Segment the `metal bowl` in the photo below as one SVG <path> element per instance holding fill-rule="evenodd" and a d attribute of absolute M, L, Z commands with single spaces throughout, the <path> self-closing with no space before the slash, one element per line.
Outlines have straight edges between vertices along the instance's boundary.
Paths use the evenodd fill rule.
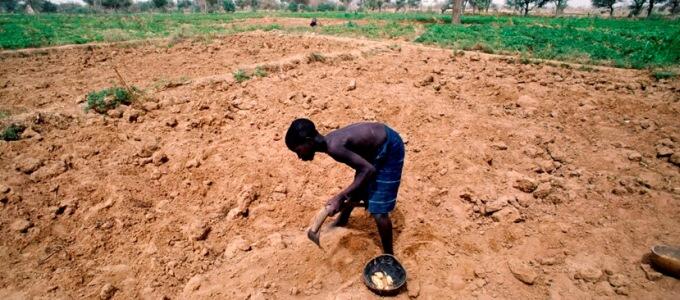
<path fill-rule="evenodd" d="M 398 294 L 400 289 L 405 285 L 407 276 L 404 268 L 393 255 L 385 254 L 372 258 L 365 266 L 363 272 L 363 280 L 365 285 L 373 292 L 382 296 L 394 295 Z M 383 272 L 392 277 L 393 285 L 390 289 L 379 289 L 372 283 L 371 276 L 377 272 Z"/>
<path fill-rule="evenodd" d="M 672 275 L 676 277 L 680 277 L 680 248 L 670 246 L 666 245 L 659 245 L 652 247 L 651 252 L 650 259 L 653 265 L 660 270 Z"/>

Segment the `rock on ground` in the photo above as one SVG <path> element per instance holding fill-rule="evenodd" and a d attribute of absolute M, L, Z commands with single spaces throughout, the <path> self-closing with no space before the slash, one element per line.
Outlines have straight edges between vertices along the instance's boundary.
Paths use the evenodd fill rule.
<path fill-rule="evenodd" d="M 629 285 L 630 281 L 629 280 L 625 275 L 621 274 L 616 274 L 609 276 L 608 281 L 613 287 L 620 287 Z"/>
<path fill-rule="evenodd" d="M 15 167 L 15 170 L 19 171 L 26 174 L 30 174 L 39 169 L 43 164 L 43 160 L 35 158 L 18 158 L 18 160 L 14 167 Z"/>
<path fill-rule="evenodd" d="M 502 196 L 495 200 L 490 202 L 486 203 L 485 208 L 485 213 L 487 214 L 491 214 L 495 212 L 499 211 L 509 204 L 512 197 L 510 196 Z"/>
<path fill-rule="evenodd" d="M 236 256 L 239 252 L 246 252 L 251 250 L 252 249 L 250 245 L 240 236 L 235 236 L 229 243 L 225 249 L 224 254 L 225 258 L 232 258 Z"/>
<path fill-rule="evenodd" d="M 11 223 L 10 228 L 11 230 L 16 231 L 23 233 L 27 232 L 27 231 L 32 225 L 32 224 L 29 220 L 25 219 L 18 219 Z"/>
<path fill-rule="evenodd" d="M 356 80 L 351 80 L 347 87 L 346 88 L 347 91 L 350 91 L 355 90 L 357 85 Z"/>
<path fill-rule="evenodd" d="M 100 299 L 105 300 L 111 299 L 113 297 L 117 290 L 117 288 L 112 285 L 107 283 L 102 288 L 99 295 L 100 297 Z"/>
<path fill-rule="evenodd" d="M 205 240 L 210 232 L 211 228 L 207 223 L 203 222 L 198 222 L 194 224 L 189 228 L 189 238 L 192 240 L 198 241 Z"/>
<path fill-rule="evenodd" d="M 492 216 L 492 219 L 497 222 L 504 223 L 512 223 L 517 222 L 521 220 L 521 216 L 519 212 L 515 207 L 509 206 L 508 206 L 499 211 L 495 212 Z"/>
<path fill-rule="evenodd" d="M 538 185 L 536 189 L 534 190 L 533 195 L 535 198 L 539 199 L 543 199 L 545 198 L 552 193 L 552 187 L 550 183 L 549 182 L 545 182 Z"/>
<path fill-rule="evenodd" d="M 517 179 L 513 185 L 513 187 L 523 192 L 528 193 L 532 193 L 537 188 L 537 184 L 534 180 L 526 178 L 522 178 L 524 179 Z"/>
<path fill-rule="evenodd" d="M 534 284 L 538 275 L 534 269 L 525 262 L 518 260 L 514 259 L 507 262 L 508 267 L 510 271 L 514 276 L 516 278 L 522 282 L 526 284 L 530 285 Z"/>
<path fill-rule="evenodd" d="M 576 271 L 574 278 L 577 279 L 581 279 L 588 282 L 598 282 L 601 277 L 602 277 L 603 273 L 600 269 L 595 267 L 589 266 L 580 266 Z"/>
<path fill-rule="evenodd" d="M 656 147 L 657 154 L 657 158 L 669 157 L 673 155 L 674 153 L 673 149 L 667 146 L 662 146 L 662 145 Z"/>
<path fill-rule="evenodd" d="M 670 156 L 669 161 L 677 166 L 680 166 L 680 152 L 676 153 L 675 153 Z"/>
<path fill-rule="evenodd" d="M 641 268 L 645 274 L 646 278 L 651 281 L 655 281 L 661 279 L 664 275 L 656 271 L 648 264 L 641 264 Z"/>

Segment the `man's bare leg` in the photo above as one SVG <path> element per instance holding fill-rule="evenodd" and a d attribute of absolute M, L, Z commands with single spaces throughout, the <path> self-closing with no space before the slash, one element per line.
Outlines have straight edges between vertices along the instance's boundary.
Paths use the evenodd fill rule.
<path fill-rule="evenodd" d="M 350 205 L 345 205 L 345 206 L 341 211 L 339 215 L 333 223 L 332 226 L 339 227 L 343 227 L 347 225 L 348 223 L 349 218 L 353 209 L 354 209 L 354 206 Z"/>
<path fill-rule="evenodd" d="M 374 214 L 373 216 L 376 222 L 381 240 L 382 245 L 384 253 L 393 255 L 393 246 L 392 223 L 390 217 L 389 219 L 389 214 L 385 213 L 386 214 Z"/>

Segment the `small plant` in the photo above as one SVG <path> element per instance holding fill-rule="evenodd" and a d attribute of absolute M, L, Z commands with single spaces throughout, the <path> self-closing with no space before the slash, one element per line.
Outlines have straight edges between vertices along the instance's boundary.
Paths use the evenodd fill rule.
<path fill-rule="evenodd" d="M 652 74 L 652 75 L 656 80 L 669 79 L 676 77 L 677 75 L 679 75 L 672 71 L 654 71 Z"/>
<path fill-rule="evenodd" d="M 308 57 L 308 59 L 309 63 L 316 62 L 323 62 L 325 61 L 325 57 L 322 54 L 318 53 L 310 53 Z"/>
<path fill-rule="evenodd" d="M 99 113 L 105 113 L 109 110 L 114 109 L 121 104 L 127 105 L 131 104 L 133 99 L 133 95 L 128 91 L 124 88 L 120 87 L 114 87 L 106 89 L 95 92 L 92 92 L 87 95 L 87 105 L 85 109 L 87 111 L 91 109 Z"/>
<path fill-rule="evenodd" d="M 255 68 L 253 75 L 259 77 L 266 77 L 268 74 L 266 70 L 260 66 L 259 66 Z"/>
<path fill-rule="evenodd" d="M 394 51 L 401 51 L 401 46 L 397 44 L 391 44 L 387 47 L 391 50 Z"/>
<path fill-rule="evenodd" d="M 233 74 L 234 79 L 239 83 L 247 80 L 251 78 L 250 77 L 243 69 L 236 70 Z"/>
<path fill-rule="evenodd" d="M 4 111 L 0 111 L 0 119 L 3 119 L 9 116 L 10 115 L 9 112 Z"/>
<path fill-rule="evenodd" d="M 16 141 L 20 139 L 22 134 L 25 129 L 25 127 L 21 125 L 15 124 L 11 124 L 5 128 L 2 133 L 2 139 L 6 141 Z"/>
<path fill-rule="evenodd" d="M 580 71 L 591 72 L 595 70 L 591 67 L 586 65 L 582 65 L 576 70 Z"/>

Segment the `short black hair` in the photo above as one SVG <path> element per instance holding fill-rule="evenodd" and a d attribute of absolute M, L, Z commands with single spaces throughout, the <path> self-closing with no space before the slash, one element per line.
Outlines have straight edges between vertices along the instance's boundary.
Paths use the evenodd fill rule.
<path fill-rule="evenodd" d="M 314 123 L 310 120 L 305 118 L 298 118 L 292 122 L 286 134 L 285 141 L 288 148 L 292 150 L 295 147 L 306 142 L 309 138 L 313 139 L 319 134 L 315 127 Z"/>

